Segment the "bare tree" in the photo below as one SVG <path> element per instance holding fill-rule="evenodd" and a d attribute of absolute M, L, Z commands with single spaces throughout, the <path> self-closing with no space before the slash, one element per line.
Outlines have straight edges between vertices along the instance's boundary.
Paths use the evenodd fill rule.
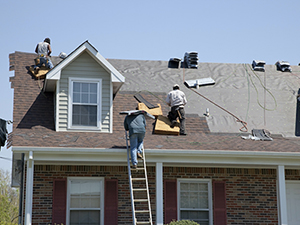
<path fill-rule="evenodd" d="M 1 225 L 4 224 L 18 224 L 18 218 L 19 194 L 18 189 L 12 188 L 11 185 L 11 176 L 9 172 L 10 171 L 5 171 L 2 169 L 0 169 L 0 217 Z"/>

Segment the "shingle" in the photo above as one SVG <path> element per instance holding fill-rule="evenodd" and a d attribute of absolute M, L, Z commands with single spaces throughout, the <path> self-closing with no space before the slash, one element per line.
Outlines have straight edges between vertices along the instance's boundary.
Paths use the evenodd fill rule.
<path fill-rule="evenodd" d="M 102 148 L 126 148 L 123 125 L 124 115 L 120 115 L 119 112 L 135 109 L 138 103 L 134 97 L 136 90 L 127 90 L 128 86 L 122 89 L 116 96 L 114 100 L 113 119 L 113 134 L 86 132 L 56 132 L 54 129 L 54 106 L 53 93 L 45 93 L 41 91 L 43 81 L 35 79 L 32 75 L 28 73 L 26 67 L 32 64 L 35 54 L 31 54 L 19 52 L 10 55 L 10 59 L 14 62 L 15 76 L 12 78 L 14 90 L 13 131 L 13 146 L 71 147 Z M 262 141 L 243 140 L 240 135 L 246 135 L 240 132 L 234 133 L 219 133 L 210 131 L 207 122 L 209 118 L 193 113 L 187 113 L 186 123 L 188 136 L 173 136 L 157 135 L 153 134 L 153 126 L 154 120 L 147 118 L 147 131 L 145 139 L 145 147 L 151 149 L 180 149 L 213 150 L 260 151 L 281 152 L 299 152 L 299 142 L 297 138 L 285 138 L 279 135 L 272 137 L 273 141 L 266 142 Z M 163 114 L 167 115 L 169 107 L 163 103 L 167 93 L 166 89 L 159 92 L 151 92 L 141 90 L 145 99 L 153 104 L 160 103 L 162 107 Z M 118 61 L 113 61 L 121 64 L 122 60 Z M 134 68 L 129 69 L 135 72 Z M 166 78 L 165 82 L 169 82 Z"/>

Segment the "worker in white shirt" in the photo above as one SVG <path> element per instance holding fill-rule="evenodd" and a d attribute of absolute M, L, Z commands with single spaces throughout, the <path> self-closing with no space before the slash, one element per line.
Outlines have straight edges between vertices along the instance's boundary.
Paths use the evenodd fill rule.
<path fill-rule="evenodd" d="M 53 65 L 50 58 L 50 55 L 52 51 L 50 43 L 50 39 L 49 38 L 45 38 L 44 41 L 37 44 L 35 51 L 39 56 L 40 62 L 36 65 L 34 66 L 34 70 L 36 74 L 37 74 L 41 66 L 42 66 L 44 63 L 47 68 L 52 69 L 53 67 Z"/>
<path fill-rule="evenodd" d="M 166 99 L 166 103 L 170 106 L 171 106 L 171 110 L 168 114 L 168 117 L 171 123 L 171 124 L 172 129 L 175 125 L 177 120 L 177 118 L 179 118 L 180 124 L 180 135 L 187 135 L 185 128 L 185 113 L 184 106 L 185 106 L 187 102 L 184 92 L 181 91 L 178 84 L 176 84 L 173 86 L 173 90 L 169 92 Z"/>

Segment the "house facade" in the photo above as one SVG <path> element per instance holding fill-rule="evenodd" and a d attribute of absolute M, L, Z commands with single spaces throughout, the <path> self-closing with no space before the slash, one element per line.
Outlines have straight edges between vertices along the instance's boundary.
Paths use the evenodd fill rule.
<path fill-rule="evenodd" d="M 299 217 L 297 211 L 300 201 L 298 193 L 300 186 L 300 142 L 295 133 L 297 125 L 297 72 L 290 74 L 275 71 L 273 66 L 266 66 L 266 71 L 251 74 L 248 65 L 206 64 L 199 64 L 198 69 L 168 68 L 168 61 L 150 61 L 105 59 L 87 40 L 78 47 L 63 60 L 53 57 L 56 66 L 46 74 L 46 79 L 37 79 L 27 69 L 33 62 L 35 54 L 20 52 L 10 54 L 10 69 L 15 71 L 14 77 L 10 79 L 14 94 L 12 149 L 15 158 L 21 159 L 24 163 L 19 182 L 21 193 L 21 216 L 20 221 L 24 224 L 95 224 L 105 225 L 132 224 L 132 217 L 127 162 L 127 153 L 125 133 L 123 125 L 124 116 L 119 112 L 136 109 L 138 103 L 133 95 L 140 92 L 147 100 L 155 104 L 161 104 L 163 115 L 167 115 L 169 107 L 163 102 L 173 83 L 178 83 L 187 96 L 188 102 L 186 109 L 187 136 L 159 135 L 153 132 L 155 121 L 147 118 L 147 130 L 145 140 L 145 151 L 153 221 L 159 225 L 166 224 L 174 220 L 191 219 L 202 225 L 264 224 L 268 225 L 287 224 L 299 224 Z M 198 89 L 218 103 L 223 103 L 239 117 L 247 121 L 248 132 L 239 131 L 241 124 L 218 107 L 214 108 L 183 85 L 185 80 L 198 78 L 202 76 L 212 76 L 216 81 L 216 85 Z M 273 141 L 255 141 L 244 137 L 251 136 L 251 129 L 262 127 L 271 130 Z M 253 78 L 262 78 L 268 71 L 275 87 L 265 85 L 260 90 Z M 257 102 L 266 90 L 273 93 L 266 98 L 264 106 L 260 108 Z M 257 89 L 257 99 L 247 96 L 248 91 Z M 209 106 L 212 115 L 206 118 L 203 113 Z M 285 100 L 278 96 L 286 96 Z"/>

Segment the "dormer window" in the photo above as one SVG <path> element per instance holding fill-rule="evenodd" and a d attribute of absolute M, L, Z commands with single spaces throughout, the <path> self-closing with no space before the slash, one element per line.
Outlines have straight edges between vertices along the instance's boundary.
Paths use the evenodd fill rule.
<path fill-rule="evenodd" d="M 69 129 L 100 129 L 100 117 L 101 119 L 100 112 L 101 112 L 100 107 L 101 106 L 100 102 L 101 98 L 100 94 L 101 86 L 101 79 L 89 79 L 69 78 L 69 85 L 70 89 L 69 91 L 70 95 L 69 108 Z"/>
<path fill-rule="evenodd" d="M 87 41 L 86 41 L 64 59 L 51 70 L 46 75 L 44 87 L 44 92 L 53 92 L 55 101 L 55 130 L 60 132 L 75 131 L 88 131 L 104 133 L 113 133 L 113 98 L 118 92 L 125 81 L 125 77 L 119 72 Z"/>

